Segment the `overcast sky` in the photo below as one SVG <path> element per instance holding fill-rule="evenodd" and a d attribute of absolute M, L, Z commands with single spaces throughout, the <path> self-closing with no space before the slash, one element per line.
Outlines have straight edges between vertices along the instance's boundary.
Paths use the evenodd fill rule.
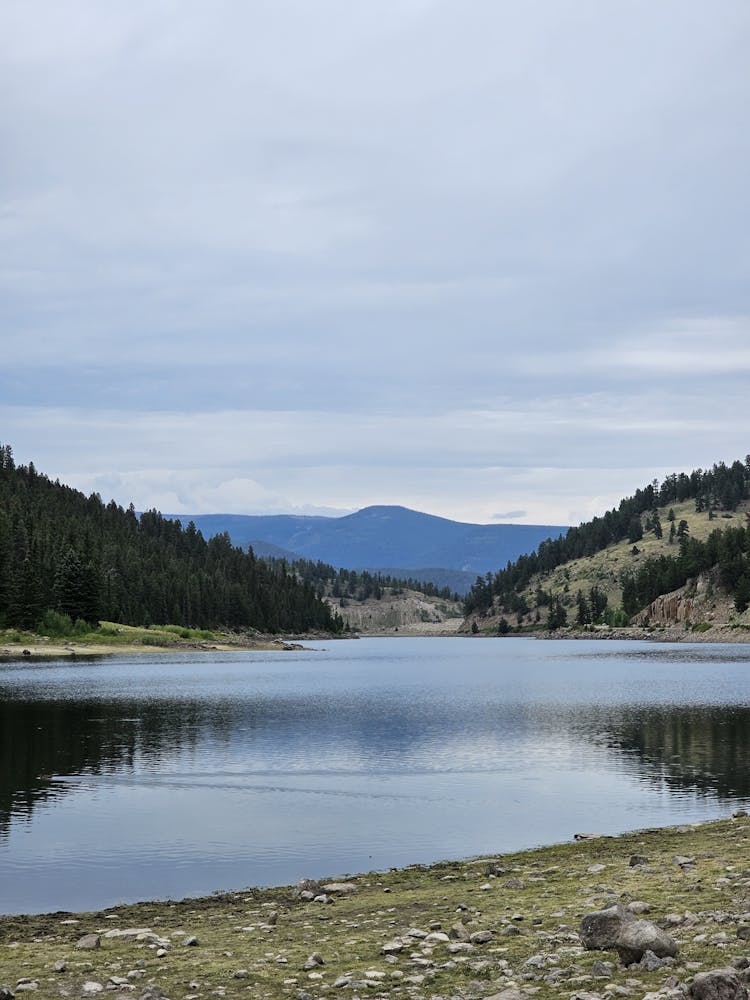
<path fill-rule="evenodd" d="M 464 520 L 564 524 L 589 518 L 655 477 L 750 453 L 750 4 L 747 0 L 517 0 L 108 0 L 3 0 L 0 17 L 0 439 L 13 445 L 17 458 L 88 492 L 170 512 L 344 512 L 374 503 L 397 503 Z"/>

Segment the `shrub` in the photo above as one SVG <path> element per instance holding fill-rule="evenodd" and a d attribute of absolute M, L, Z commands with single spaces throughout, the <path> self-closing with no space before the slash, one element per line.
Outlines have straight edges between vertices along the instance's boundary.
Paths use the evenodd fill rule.
<path fill-rule="evenodd" d="M 44 614 L 36 630 L 42 635 L 61 638 L 73 635 L 74 631 L 74 626 L 69 616 L 65 614 L 49 609 Z"/>

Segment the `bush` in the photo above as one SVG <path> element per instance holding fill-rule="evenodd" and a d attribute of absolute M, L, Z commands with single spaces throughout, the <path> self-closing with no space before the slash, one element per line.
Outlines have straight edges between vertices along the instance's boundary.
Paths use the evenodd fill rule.
<path fill-rule="evenodd" d="M 55 638 L 63 638 L 72 636 L 74 633 L 74 627 L 73 623 L 68 615 L 49 609 L 44 614 L 36 630 L 42 635 Z"/>

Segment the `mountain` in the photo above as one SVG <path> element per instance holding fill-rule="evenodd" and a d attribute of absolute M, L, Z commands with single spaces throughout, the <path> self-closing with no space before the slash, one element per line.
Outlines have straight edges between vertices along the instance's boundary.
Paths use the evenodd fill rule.
<path fill-rule="evenodd" d="M 562 537 L 541 543 L 536 551 L 522 556 L 487 579 L 475 582 L 466 600 L 465 610 L 480 631 L 513 626 L 608 625 L 673 621 L 703 629 L 721 621 L 743 629 L 749 624 L 747 610 L 750 603 L 750 456 L 744 462 L 716 463 L 711 469 L 668 475 L 660 485 L 656 480 L 600 516 L 571 529 Z"/>
<path fill-rule="evenodd" d="M 277 546 L 308 559 L 321 560 L 338 567 L 381 569 L 410 566 L 410 570 L 399 570 L 398 575 L 413 575 L 415 570 L 439 567 L 471 573 L 473 577 L 491 571 L 524 553 L 530 552 L 545 539 L 559 535 L 567 527 L 555 526 L 496 524 L 484 525 L 458 522 L 398 506 L 370 506 L 350 515 L 337 518 L 293 515 L 175 515 L 186 525 L 191 519 L 206 537 L 227 531 L 235 545 L 245 545 L 261 541 Z"/>

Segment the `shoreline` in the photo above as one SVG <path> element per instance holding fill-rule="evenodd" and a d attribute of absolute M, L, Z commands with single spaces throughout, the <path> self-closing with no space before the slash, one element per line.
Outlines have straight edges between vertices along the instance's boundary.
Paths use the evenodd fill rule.
<path fill-rule="evenodd" d="M 581 834 L 580 840 L 522 851 L 299 883 L 296 887 L 249 888 L 193 899 L 125 904 L 96 912 L 0 916 L 0 980 L 19 996 L 27 988 L 40 997 L 83 996 L 114 990 L 117 996 L 189 998 L 216 996 L 316 1000 L 329 995 L 419 998 L 547 998 L 682 997 L 695 974 L 735 964 L 740 971 L 749 966 L 750 818 L 739 814 L 730 819 L 604 836 Z M 614 951 L 585 951 L 578 933 L 582 915 L 616 903 L 667 930 L 679 948 L 676 959 L 625 968 Z"/>

